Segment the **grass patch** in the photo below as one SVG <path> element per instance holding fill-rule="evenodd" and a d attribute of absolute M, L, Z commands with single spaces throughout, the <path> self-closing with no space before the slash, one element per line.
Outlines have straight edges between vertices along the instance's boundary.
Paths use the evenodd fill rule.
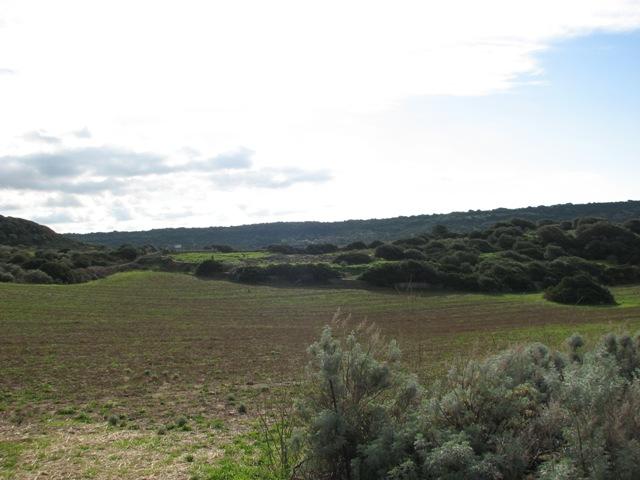
<path fill-rule="evenodd" d="M 171 254 L 171 257 L 178 261 L 190 263 L 200 263 L 205 260 L 213 259 L 227 263 L 236 264 L 253 261 L 253 262 L 264 259 L 271 255 L 270 253 L 258 251 L 246 252 L 237 252 L 221 253 L 206 251 L 202 252 L 187 252 Z"/>

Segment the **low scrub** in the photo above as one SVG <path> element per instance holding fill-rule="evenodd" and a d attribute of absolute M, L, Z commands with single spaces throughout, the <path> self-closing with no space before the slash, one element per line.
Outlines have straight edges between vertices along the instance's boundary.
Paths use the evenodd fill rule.
<path fill-rule="evenodd" d="M 371 263 L 372 259 L 371 256 L 365 253 L 352 252 L 339 255 L 335 258 L 333 262 L 337 264 L 358 265 Z"/>
<path fill-rule="evenodd" d="M 237 281 L 245 283 L 265 283 L 270 281 L 283 282 L 295 284 L 317 284 L 326 283 L 333 279 L 340 278 L 340 273 L 327 264 L 317 263 L 319 264 L 277 264 L 265 266 L 251 266 L 239 267 L 232 271 L 231 278 Z"/>
<path fill-rule="evenodd" d="M 584 274 L 577 275 L 563 278 L 559 284 L 546 290 L 545 294 L 545 298 L 554 302 L 573 305 L 612 305 L 616 304 L 615 300 L 611 292 L 606 288 L 597 283 L 592 277 Z"/>
<path fill-rule="evenodd" d="M 400 262 L 388 263 L 372 266 L 360 276 L 361 280 L 376 286 L 391 287 L 401 284 L 408 284 L 417 283 L 422 284 L 437 285 L 442 282 L 442 277 L 439 271 L 432 265 L 426 262 L 422 262 L 413 260 L 407 260 Z"/>
<path fill-rule="evenodd" d="M 538 343 L 517 347 L 481 361 L 473 360 L 451 370 L 448 375 L 426 390 L 400 364 L 400 352 L 395 342 L 385 343 L 375 331 L 361 327 L 345 335 L 326 327 L 320 339 L 310 347 L 307 392 L 300 402 L 298 420 L 302 425 L 294 440 L 304 458 L 293 478 L 345 480 L 496 479 L 635 479 L 640 477 L 640 354 L 638 338 L 610 335 L 592 350 L 585 350 L 580 336 L 570 338 L 566 352 L 556 351 Z"/>
<path fill-rule="evenodd" d="M 199 277 L 206 278 L 211 278 L 216 276 L 224 272 L 225 268 L 223 263 L 219 261 L 212 259 L 208 259 L 201 262 L 197 267 L 195 271 L 195 275 Z"/>

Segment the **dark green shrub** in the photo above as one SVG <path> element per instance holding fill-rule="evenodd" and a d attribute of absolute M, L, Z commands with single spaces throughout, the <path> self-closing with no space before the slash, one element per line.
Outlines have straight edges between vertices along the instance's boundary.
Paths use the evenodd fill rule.
<path fill-rule="evenodd" d="M 337 264 L 357 265 L 362 264 L 366 264 L 371 263 L 373 259 L 367 254 L 363 253 L 352 252 L 339 255 L 335 258 L 333 262 Z"/>
<path fill-rule="evenodd" d="M 366 244 L 364 242 L 360 241 L 355 241 L 357 242 L 352 242 L 343 247 L 342 250 L 348 251 L 357 250 L 363 250 L 368 248 Z"/>
<path fill-rule="evenodd" d="M 558 245 L 550 244 L 546 246 L 544 253 L 544 260 L 554 260 L 560 257 L 566 256 L 568 255 L 564 248 Z"/>
<path fill-rule="evenodd" d="M 20 280 L 24 283 L 35 284 L 48 284 L 53 283 L 52 277 L 40 270 L 27 270 L 22 276 Z"/>
<path fill-rule="evenodd" d="M 474 274 L 463 272 L 440 272 L 440 279 L 443 286 L 450 289 L 471 292 L 479 290 L 479 278 Z"/>
<path fill-rule="evenodd" d="M 368 248 L 373 249 L 374 249 L 384 244 L 385 243 L 379 240 L 374 240 L 376 241 L 372 241 L 368 246 Z"/>
<path fill-rule="evenodd" d="M 374 254 L 377 258 L 381 258 L 387 260 L 400 260 L 404 258 L 404 250 L 396 245 L 388 244 L 384 244 L 376 247 Z"/>
<path fill-rule="evenodd" d="M 31 257 L 24 253 L 16 253 L 15 255 L 10 258 L 9 262 L 18 265 L 22 265 L 29 261 Z"/>
<path fill-rule="evenodd" d="M 450 231 L 445 225 L 439 224 L 433 227 L 431 231 L 431 235 L 435 238 L 439 238 L 441 239 L 448 238 L 452 238 L 456 236 L 456 234 Z"/>
<path fill-rule="evenodd" d="M 495 251 L 495 249 L 487 240 L 475 238 L 477 239 L 469 239 L 469 245 L 474 249 L 482 253 L 490 253 Z"/>
<path fill-rule="evenodd" d="M 563 221 L 559 223 L 559 226 L 562 230 L 567 231 L 572 230 L 573 228 L 573 222 L 569 221 Z"/>
<path fill-rule="evenodd" d="M 278 281 L 296 284 L 312 284 L 325 283 L 333 279 L 340 278 L 340 273 L 326 264 L 318 263 L 320 264 L 275 264 L 264 267 L 256 266 L 247 266 L 234 269 L 231 274 L 232 279 L 245 283 L 265 283 L 271 281 Z"/>
<path fill-rule="evenodd" d="M 271 253 L 282 254 L 295 254 L 302 253 L 302 249 L 288 245 L 284 244 L 276 244 L 270 245 L 265 249 Z"/>
<path fill-rule="evenodd" d="M 66 264 L 60 261 L 47 261 L 40 266 L 40 270 L 47 274 L 55 281 L 63 283 L 73 283 L 74 279 L 73 272 L 71 268 Z"/>
<path fill-rule="evenodd" d="M 91 258 L 89 255 L 83 254 L 73 254 L 72 257 L 73 267 L 76 268 L 87 268 L 91 266 L 92 265 Z"/>
<path fill-rule="evenodd" d="M 580 227 L 584 227 L 590 225 L 603 222 L 607 222 L 608 221 L 604 218 L 600 217 L 579 217 L 581 218 L 576 218 L 573 223 L 574 230 L 575 229 L 579 229 Z"/>
<path fill-rule="evenodd" d="M 532 242 L 522 239 L 518 239 L 513 246 L 514 251 L 527 256 L 534 259 L 538 260 L 542 260 L 544 257 L 544 251 L 542 247 Z"/>
<path fill-rule="evenodd" d="M 402 284 L 418 284 L 439 285 L 442 281 L 441 275 L 435 267 L 429 263 L 412 260 L 405 260 L 405 261 L 372 266 L 361 275 L 360 279 L 367 283 L 378 286 L 394 286 Z"/>
<path fill-rule="evenodd" d="M 496 293 L 500 292 L 503 288 L 501 282 L 494 278 L 489 276 L 484 275 L 480 275 L 477 281 L 479 290 L 484 291 L 482 292 Z"/>
<path fill-rule="evenodd" d="M 36 257 L 28 260 L 22 264 L 22 268 L 26 270 L 33 270 L 40 269 L 40 267 L 47 261 L 43 258 L 41 257 Z"/>
<path fill-rule="evenodd" d="M 515 218 L 511 220 L 508 222 L 524 231 L 537 229 L 536 228 L 536 224 L 534 222 L 524 219 L 519 218 Z"/>
<path fill-rule="evenodd" d="M 426 255 L 422 252 L 416 249 L 407 249 L 409 250 L 405 250 L 403 254 L 403 258 L 407 259 L 416 260 L 426 260 Z"/>
<path fill-rule="evenodd" d="M 576 236 L 576 242 L 581 249 L 584 257 L 592 259 L 607 259 L 612 257 L 617 261 L 621 263 L 637 263 L 640 259 L 640 237 L 632 232 L 622 227 L 604 221 L 581 226 L 577 231 Z"/>
<path fill-rule="evenodd" d="M 208 259 L 201 262 L 197 267 L 195 271 L 195 275 L 199 277 L 206 278 L 210 278 L 224 272 L 225 268 L 223 263 L 219 261 L 212 259 Z"/>
<path fill-rule="evenodd" d="M 623 266 L 617 266 L 607 267 L 604 272 L 604 280 L 607 285 L 619 285 L 640 283 L 640 267 L 633 265 L 627 265 Z"/>
<path fill-rule="evenodd" d="M 2 271 L 0 271 L 0 283 L 7 283 L 14 282 L 15 280 L 14 276 L 10 273 Z"/>
<path fill-rule="evenodd" d="M 414 237 L 397 240 L 391 243 L 400 246 L 404 248 L 408 248 L 420 246 L 425 245 L 429 240 L 422 236 L 417 236 L 419 237 Z"/>
<path fill-rule="evenodd" d="M 577 305 L 613 305 L 616 303 L 614 298 L 610 291 L 596 282 L 592 277 L 584 274 L 577 275 L 563 278 L 559 284 L 546 290 L 545 295 L 545 299 L 558 303 Z"/>
<path fill-rule="evenodd" d="M 543 226 L 537 229 L 536 234 L 543 246 L 546 246 L 552 244 L 560 246 L 564 248 L 570 248 L 573 244 L 573 239 L 566 234 L 558 225 L 548 225 L 547 226 Z"/>
<path fill-rule="evenodd" d="M 498 237 L 496 243 L 500 248 L 504 250 L 508 250 L 512 248 L 514 245 L 516 241 L 516 237 L 508 233 L 504 233 Z"/>
<path fill-rule="evenodd" d="M 265 268 L 268 277 L 272 278 L 278 281 L 282 281 L 297 284 L 311 284 L 326 283 L 330 280 L 340 278 L 341 274 L 330 266 L 322 262 L 317 264 L 278 264 L 270 265 Z"/>
<path fill-rule="evenodd" d="M 636 234 L 640 235 L 640 219 L 632 219 L 623 223 L 623 227 L 631 231 Z"/>
<path fill-rule="evenodd" d="M 549 273 L 559 279 L 581 273 L 587 274 L 595 278 L 600 281 L 604 281 L 605 266 L 577 257 L 569 256 L 571 257 L 561 257 L 553 261 L 548 263 L 548 267 Z"/>
<path fill-rule="evenodd" d="M 501 258 L 486 259 L 479 263 L 477 271 L 479 277 L 490 277 L 500 286 L 499 291 L 506 292 L 523 292 L 534 291 L 536 288 L 534 283 L 530 276 L 526 265 L 509 259 Z"/>
<path fill-rule="evenodd" d="M 261 283 L 265 282 L 269 279 L 269 275 L 266 268 L 258 266 L 242 266 L 234 269 L 231 273 L 231 278 L 236 281 L 244 283 Z"/>
<path fill-rule="evenodd" d="M 305 253 L 313 255 L 322 254 L 333 253 L 338 251 L 339 249 L 337 245 L 326 243 L 320 244 L 310 244 L 305 247 Z"/>
<path fill-rule="evenodd" d="M 139 256 L 139 252 L 134 246 L 130 245 L 122 245 L 116 250 L 115 250 L 114 254 L 123 259 L 127 261 L 133 261 Z"/>

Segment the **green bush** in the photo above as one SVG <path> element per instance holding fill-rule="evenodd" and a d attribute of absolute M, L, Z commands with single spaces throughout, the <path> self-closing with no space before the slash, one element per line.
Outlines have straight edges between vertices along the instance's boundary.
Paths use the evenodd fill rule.
<path fill-rule="evenodd" d="M 0 283 L 7 283 L 14 282 L 15 280 L 14 276 L 10 273 L 2 271 L 0 271 Z"/>
<path fill-rule="evenodd" d="M 239 267 L 232 271 L 231 276 L 234 280 L 245 283 L 265 283 L 271 281 L 277 281 L 298 284 L 316 284 L 325 283 L 341 276 L 339 272 L 326 264 L 318 263 L 320 264 L 275 264 L 267 266 L 251 266 Z"/>
<path fill-rule="evenodd" d="M 363 250 L 368 248 L 366 244 L 364 242 L 360 241 L 355 241 L 357 242 L 352 242 L 343 247 L 342 250 L 346 251 L 359 250 Z"/>
<path fill-rule="evenodd" d="M 24 283 L 35 284 L 48 284 L 53 283 L 52 277 L 40 270 L 27 270 L 22 276 L 20 280 Z"/>
<path fill-rule="evenodd" d="M 219 274 L 224 272 L 225 268 L 223 263 L 219 261 L 212 259 L 208 259 L 201 262 L 197 267 L 195 271 L 195 275 L 199 277 L 205 278 L 209 278 L 214 277 Z"/>
<path fill-rule="evenodd" d="M 363 264 L 367 264 L 372 262 L 372 258 L 368 254 L 355 252 L 350 252 L 352 253 L 347 253 L 336 256 L 333 262 L 337 264 L 358 265 Z"/>
<path fill-rule="evenodd" d="M 63 283 L 73 283 L 74 279 L 73 272 L 71 268 L 66 264 L 60 261 L 46 261 L 40 266 L 40 270 L 50 276 L 55 281 Z"/>
<path fill-rule="evenodd" d="M 116 250 L 115 250 L 114 254 L 123 259 L 127 261 L 133 261 L 139 256 L 139 252 L 137 248 L 131 245 L 122 245 Z"/>
<path fill-rule="evenodd" d="M 498 291 L 507 292 L 526 292 L 536 290 L 536 286 L 530 275 L 530 272 L 525 264 L 506 258 L 490 258 L 482 261 L 478 266 L 477 271 L 480 277 L 491 277 L 495 283 L 500 286 Z"/>
<path fill-rule="evenodd" d="M 338 246 L 333 244 L 325 243 L 320 244 L 310 244 L 305 247 L 305 253 L 314 255 L 330 253 L 333 253 L 339 250 Z"/>
<path fill-rule="evenodd" d="M 575 305 L 613 305 L 616 303 L 614 297 L 608 289 L 600 285 L 590 276 L 583 274 L 577 274 L 577 275 L 563 278 L 557 286 L 551 287 L 545 291 L 545 299 L 559 303 Z"/>
<path fill-rule="evenodd" d="M 411 248 L 413 249 L 404 250 L 403 258 L 407 259 L 418 260 L 426 260 L 427 258 L 425 254 L 419 250 Z"/>
<path fill-rule="evenodd" d="M 635 479 L 640 477 L 640 380 L 637 373 L 640 366 L 640 343 L 637 337 L 608 335 L 593 350 L 585 350 L 582 338 L 574 334 L 568 342 L 569 353 L 554 351 L 539 343 L 516 347 L 483 360 L 472 360 L 450 370 L 446 377 L 431 385 L 425 398 L 425 389 L 399 365 L 400 353 L 395 343 L 383 343 L 377 334 L 359 329 L 347 335 L 337 335 L 327 326 L 318 342 L 311 346 L 306 395 L 300 400 L 301 431 L 297 439 L 307 457 L 301 465 L 300 478 L 341 480 L 500 479 Z"/>
<path fill-rule="evenodd" d="M 404 258 L 404 250 L 400 247 L 390 244 L 382 244 L 376 248 L 374 253 L 375 257 L 387 260 L 400 260 Z"/>
<path fill-rule="evenodd" d="M 367 270 L 359 277 L 363 281 L 378 286 L 394 286 L 402 284 L 409 284 L 416 283 L 434 285 L 438 285 L 443 281 L 440 273 L 432 264 L 411 260 L 404 260 L 406 261 L 374 265 Z"/>
<path fill-rule="evenodd" d="M 236 281 L 243 283 L 264 283 L 269 279 L 269 275 L 266 268 L 258 266 L 244 266 L 235 268 L 231 273 L 231 278 Z"/>
<path fill-rule="evenodd" d="M 302 253 L 303 251 L 302 249 L 288 245 L 284 244 L 276 244 L 272 245 L 266 246 L 266 250 L 271 253 L 288 255 Z"/>

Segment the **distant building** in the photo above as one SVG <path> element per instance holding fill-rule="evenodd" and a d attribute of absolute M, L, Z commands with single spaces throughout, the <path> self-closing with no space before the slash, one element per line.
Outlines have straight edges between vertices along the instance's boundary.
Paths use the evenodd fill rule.
<path fill-rule="evenodd" d="M 176 250 L 178 250 L 182 249 L 182 244 L 177 244 L 172 247 Z"/>

